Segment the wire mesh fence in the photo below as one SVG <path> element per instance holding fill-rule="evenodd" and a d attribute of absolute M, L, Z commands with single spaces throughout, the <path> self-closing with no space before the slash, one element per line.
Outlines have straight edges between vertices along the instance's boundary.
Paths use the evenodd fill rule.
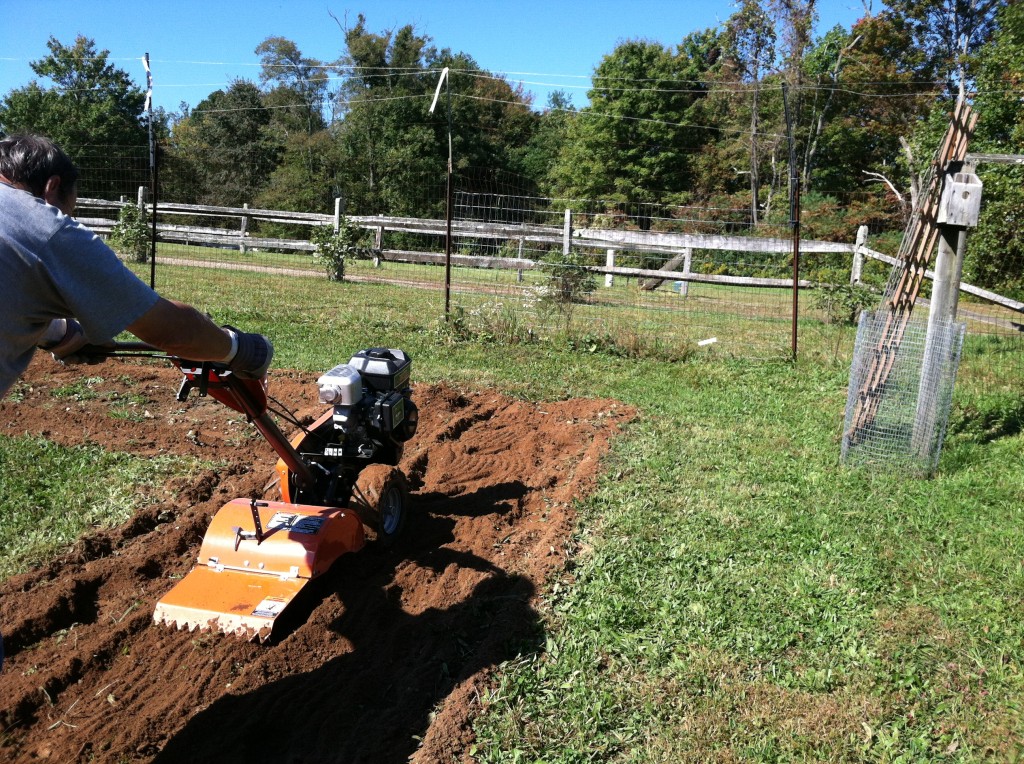
<path fill-rule="evenodd" d="M 520 179 L 480 171 L 452 177 L 450 241 L 444 215 L 447 205 L 447 180 L 442 173 L 422 177 L 411 194 L 370 214 L 353 215 L 343 199 L 298 211 L 261 209 L 256 202 L 216 207 L 191 184 L 187 167 L 161 168 L 156 219 L 159 230 L 155 259 L 131 265 L 166 296 L 187 300 L 199 291 L 237 288 L 257 295 L 273 293 L 278 306 L 292 294 L 302 301 L 327 278 L 325 266 L 315 258 L 314 230 L 335 226 L 343 213 L 365 230 L 371 256 L 346 260 L 343 278 L 351 284 L 373 285 L 379 306 L 395 305 L 415 291 L 417 312 L 427 320 L 445 320 L 459 332 L 513 342 L 566 336 L 592 347 L 604 346 L 674 356 L 703 351 L 745 358 L 779 358 L 791 355 L 795 309 L 798 335 L 818 345 L 832 341 L 836 328 L 855 320 L 862 306 L 849 288 L 853 243 L 800 254 L 802 288 L 794 301 L 792 248 L 786 228 L 751 224 L 748 210 L 544 197 Z M 82 170 L 79 216 L 103 236 L 109 236 L 124 206 L 137 203 L 141 187 L 151 205 L 151 178 L 146 147 L 97 147 L 93 154 L 76 156 Z M 996 304 L 963 300 L 960 308 L 971 342 L 984 342 L 1009 364 L 1021 365 L 1021 314 Z M 283 288 L 289 281 L 307 284 L 301 289 Z M 674 235 L 672 247 L 657 243 Z M 881 269 L 874 281 L 885 283 Z"/>
<path fill-rule="evenodd" d="M 959 322 L 929 321 L 914 316 L 905 322 L 893 322 L 888 311 L 864 311 L 859 324 L 851 369 L 841 451 L 844 463 L 853 466 L 869 465 L 921 475 L 930 475 L 937 465 L 948 421 L 966 325 Z"/>

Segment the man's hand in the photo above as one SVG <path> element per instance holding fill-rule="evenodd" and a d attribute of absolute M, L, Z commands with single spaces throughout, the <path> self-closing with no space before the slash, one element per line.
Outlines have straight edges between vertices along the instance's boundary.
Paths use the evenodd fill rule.
<path fill-rule="evenodd" d="M 39 347 L 51 353 L 54 360 L 64 364 L 73 364 L 87 362 L 87 358 L 75 355 L 77 351 L 89 343 L 80 324 L 73 319 L 54 319 L 40 341 Z"/>
<path fill-rule="evenodd" d="M 229 326 L 223 327 L 233 338 L 234 353 L 227 361 L 227 365 L 239 378 L 248 379 L 262 379 L 266 374 L 273 357 L 274 350 L 270 340 L 262 334 L 241 332 Z"/>

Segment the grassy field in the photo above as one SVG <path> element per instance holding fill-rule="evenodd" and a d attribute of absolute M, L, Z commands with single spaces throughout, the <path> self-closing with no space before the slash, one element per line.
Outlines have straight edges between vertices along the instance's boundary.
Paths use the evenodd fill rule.
<path fill-rule="evenodd" d="M 253 301 L 253 278 L 223 275 L 176 292 L 224 322 L 270 334 L 277 348 L 276 366 L 322 372 L 361 347 L 387 344 L 412 354 L 415 381 L 447 380 L 473 390 L 492 387 L 529 399 L 605 396 L 635 405 L 640 414 L 615 444 L 596 493 L 580 499 L 574 570 L 546 587 L 540 644 L 521 645 L 520 657 L 503 665 L 476 727 L 475 755 L 481 762 L 892 761 L 1007 761 L 1024 755 L 1022 656 L 1024 652 L 1024 447 L 1020 344 L 968 338 L 939 474 L 929 481 L 873 470 L 848 470 L 838 462 L 853 330 L 826 326 L 807 333 L 797 363 L 749 363 L 730 359 L 710 345 L 674 363 L 579 343 L 500 344 L 460 338 L 436 320 L 438 295 L 300 278 L 273 285 Z M 131 459 L 58 449 L 38 441 L 4 442 L 0 459 L 26 458 L 46 474 L 77 476 L 83 459 L 106 473 L 91 484 L 132 482 Z M 38 512 L 65 512 L 64 499 L 35 493 L 28 478 L 3 484 L 5 506 L 30 506 Z M 5 543 L 0 572 L 16 568 Z M 113 513 L 90 522 L 120 522 Z"/>

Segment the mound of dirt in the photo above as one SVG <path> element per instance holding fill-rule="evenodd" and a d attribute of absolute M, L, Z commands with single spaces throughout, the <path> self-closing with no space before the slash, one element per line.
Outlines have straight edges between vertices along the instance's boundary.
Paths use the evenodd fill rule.
<path fill-rule="evenodd" d="M 491 392 L 463 392 L 440 384 L 414 387 L 421 423 L 401 463 L 413 489 L 414 512 L 402 539 L 387 552 L 370 548 L 342 558 L 329 573 L 310 584 L 282 617 L 272 641 L 261 645 L 223 636 L 172 631 L 150 623 L 155 603 L 192 565 L 211 515 L 232 497 L 278 497 L 266 486 L 276 458 L 269 446 L 236 414 L 208 399 L 174 400 L 180 374 L 161 363 L 110 361 L 94 367 L 64 369 L 40 358 L 0 408 L 0 433 L 41 435 L 63 444 L 91 443 L 144 455 L 187 454 L 225 466 L 206 471 L 193 481 L 173 480 L 153 502 L 118 529 L 90 533 L 57 561 L 0 583 L 0 622 L 8 657 L 0 677 L 0 760 L 20 762 L 150 761 L 165 762 L 445 762 L 468 759 L 469 725 L 495 665 L 535 646 L 541 635 L 535 600 L 551 578 L 565 573 L 574 519 L 571 503 L 590 489 L 611 436 L 634 412 L 613 400 L 574 400 L 536 405 Z M 310 421 L 319 411 L 314 374 L 275 371 L 270 392 L 281 406 Z"/>

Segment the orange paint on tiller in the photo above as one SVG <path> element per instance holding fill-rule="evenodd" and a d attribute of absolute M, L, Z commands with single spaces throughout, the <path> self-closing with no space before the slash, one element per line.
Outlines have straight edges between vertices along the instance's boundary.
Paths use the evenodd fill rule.
<path fill-rule="evenodd" d="M 310 580 L 327 571 L 341 555 L 362 549 L 366 542 L 362 521 L 353 510 L 265 501 L 235 499 L 222 507 L 213 518 L 202 543 L 196 567 L 156 604 L 154 621 L 189 630 L 211 630 L 264 640 L 270 635 L 275 619 Z M 262 533 L 257 536 L 254 509 L 259 518 Z"/>

